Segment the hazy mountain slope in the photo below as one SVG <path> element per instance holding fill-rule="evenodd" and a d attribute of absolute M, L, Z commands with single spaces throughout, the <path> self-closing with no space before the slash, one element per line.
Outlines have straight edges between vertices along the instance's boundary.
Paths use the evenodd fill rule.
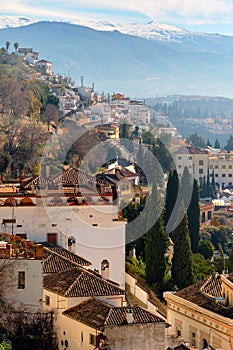
<path fill-rule="evenodd" d="M 189 47 L 174 46 L 170 47 L 168 43 L 160 42 L 122 34 L 116 31 L 98 31 L 85 27 L 63 23 L 53 22 L 40 22 L 22 27 L 4 29 L 0 30 L 0 47 L 8 40 L 12 43 L 18 41 L 21 47 L 32 47 L 40 53 L 40 57 L 53 61 L 54 71 L 68 75 L 79 81 L 80 75 L 84 75 L 86 83 L 90 84 L 94 80 L 99 91 L 121 91 L 133 96 L 149 96 L 157 94 L 166 94 L 175 93 L 192 94 L 229 95 L 233 94 L 232 80 L 233 76 L 233 57 L 222 53 L 218 48 L 210 52 Z"/>

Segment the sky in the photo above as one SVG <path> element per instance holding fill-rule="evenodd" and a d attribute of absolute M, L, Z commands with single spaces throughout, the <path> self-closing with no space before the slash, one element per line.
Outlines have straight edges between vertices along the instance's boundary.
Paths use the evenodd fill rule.
<path fill-rule="evenodd" d="M 32 0 L 0 0 L 0 15 L 12 15 L 23 16 L 43 20 L 47 20 L 51 19 L 56 20 L 68 20 L 82 18 L 100 20 L 107 20 L 116 22 L 133 23 L 144 23 L 152 21 L 174 25 L 193 31 L 200 31 L 224 34 L 229 35 L 233 35 L 233 0 L 136 0 L 119 0 L 115 1 L 107 0 Z"/>

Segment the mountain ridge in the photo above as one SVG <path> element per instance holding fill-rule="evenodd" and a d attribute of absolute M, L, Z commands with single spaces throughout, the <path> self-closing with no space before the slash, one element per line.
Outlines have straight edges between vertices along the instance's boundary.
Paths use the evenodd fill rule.
<path fill-rule="evenodd" d="M 233 97 L 233 91 L 232 82 L 233 51 L 229 48 L 233 47 L 233 37 L 222 37 L 218 40 L 200 41 L 193 42 L 189 41 L 184 44 L 150 40 L 125 34 L 118 31 L 99 31 L 79 25 L 48 21 L 46 22 L 37 22 L 23 27 L 0 29 L 0 45 L 4 46 L 6 41 L 10 41 L 12 47 L 14 42 L 18 42 L 21 47 L 31 47 L 40 53 L 40 57 L 53 62 L 54 72 L 66 75 L 70 75 L 78 82 L 81 75 L 85 75 L 85 82 L 95 82 L 98 90 L 108 92 L 119 91 L 135 97 L 145 97 L 168 94 L 207 94 Z"/>

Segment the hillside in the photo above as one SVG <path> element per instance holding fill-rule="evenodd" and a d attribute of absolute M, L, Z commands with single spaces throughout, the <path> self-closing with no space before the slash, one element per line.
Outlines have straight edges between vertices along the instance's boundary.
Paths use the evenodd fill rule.
<path fill-rule="evenodd" d="M 228 50 L 232 45 L 232 38 L 222 36 L 207 38 L 202 36 L 199 41 L 191 39 L 179 43 L 150 40 L 124 34 L 117 31 L 97 31 L 86 27 L 64 23 L 52 22 L 40 22 L 17 28 L 9 28 L 0 30 L 0 46 L 3 46 L 8 39 L 12 44 L 17 41 L 21 47 L 32 47 L 40 53 L 40 57 L 45 57 L 53 62 L 54 71 L 72 76 L 78 83 L 81 75 L 85 75 L 85 82 L 90 85 L 93 80 L 99 92 L 107 92 L 120 91 L 132 96 L 151 96 L 178 93 L 183 94 L 200 94 L 233 96 L 233 88 L 232 84 L 233 74 L 232 68 L 233 64 L 233 50 Z"/>

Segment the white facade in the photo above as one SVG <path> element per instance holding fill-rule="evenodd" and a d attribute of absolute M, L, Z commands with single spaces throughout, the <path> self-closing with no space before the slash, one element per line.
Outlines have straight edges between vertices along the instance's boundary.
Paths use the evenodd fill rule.
<path fill-rule="evenodd" d="M 30 259 L 23 258 L 21 259 L 0 259 L 0 265 L 6 264 L 7 268 L 5 273 L 6 277 L 5 284 L 2 280 L 2 284 L 4 285 L 4 292 L 5 300 L 12 305 L 16 307 L 22 307 L 28 311 L 42 311 L 43 307 L 42 305 L 43 291 L 43 273 L 42 260 Z"/>
<path fill-rule="evenodd" d="M 110 123 L 112 121 L 111 114 L 111 108 L 109 104 L 105 103 L 100 103 L 96 104 L 91 107 L 91 111 L 93 114 L 97 114 L 97 115 L 101 116 L 102 122 L 106 123 Z"/>
<path fill-rule="evenodd" d="M 14 207 L 14 214 L 12 207 L 0 206 L 0 220 L 2 224 L 5 219 L 11 219 L 13 215 L 17 222 L 13 226 L 14 234 L 22 233 L 27 234 L 27 238 L 33 241 L 41 242 L 55 239 L 55 243 L 65 248 L 70 249 L 68 242 L 68 237 L 74 237 L 76 242 L 76 253 L 86 258 L 92 262 L 92 269 L 97 269 L 100 273 L 101 269 L 101 263 L 105 258 L 109 263 L 109 279 L 113 280 L 119 283 L 122 288 L 124 288 L 125 282 L 125 223 L 121 221 L 117 221 L 118 215 L 117 206 L 109 205 L 68 206 L 54 207 L 43 205 L 41 198 L 36 198 L 37 205 L 29 207 L 22 207 L 18 206 Z M 12 223 L 2 225 L 2 230 L 9 233 L 12 233 Z"/>
<path fill-rule="evenodd" d="M 142 104 L 130 104 L 129 114 L 130 118 L 130 120 L 138 125 L 141 124 L 146 124 L 146 125 L 150 123 L 150 110 L 147 108 Z"/>

